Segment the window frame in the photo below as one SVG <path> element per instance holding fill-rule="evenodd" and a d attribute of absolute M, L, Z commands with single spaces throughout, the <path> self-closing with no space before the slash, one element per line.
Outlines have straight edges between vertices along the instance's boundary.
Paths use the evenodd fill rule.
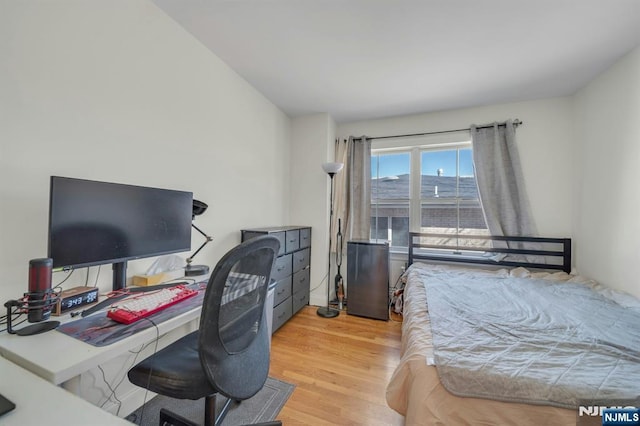
<path fill-rule="evenodd" d="M 469 149 L 473 150 L 470 133 L 466 131 L 452 133 L 431 135 L 409 138 L 392 138 L 372 141 L 371 155 L 379 155 L 409 152 L 410 156 L 409 219 L 409 227 L 408 232 L 420 232 L 422 228 L 421 220 L 423 203 L 430 204 L 427 200 L 423 200 L 421 196 L 421 161 L 422 153 L 457 149 Z M 403 199 L 382 199 L 376 198 L 375 203 L 372 196 L 371 217 L 374 218 L 374 203 L 376 208 L 386 202 L 407 202 Z M 457 215 L 457 230 L 460 229 L 459 210 L 464 201 L 469 201 L 470 199 L 456 197 L 451 200 L 456 207 Z M 391 251 L 398 253 L 408 253 L 408 247 L 398 246 L 391 246 Z M 456 152 L 456 176 L 459 181 L 459 152 Z M 388 229 L 391 225 L 391 217 L 387 217 Z M 479 193 L 476 201 L 480 202 Z M 453 236 L 460 234 L 456 232 Z"/>

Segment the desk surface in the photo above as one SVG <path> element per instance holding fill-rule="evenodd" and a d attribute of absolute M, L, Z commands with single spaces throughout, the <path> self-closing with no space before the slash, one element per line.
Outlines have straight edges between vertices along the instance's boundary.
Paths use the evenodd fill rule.
<path fill-rule="evenodd" d="M 4 426 L 22 426 L 42 424 L 59 425 L 131 425 L 131 423 L 113 415 L 66 391 L 45 381 L 26 370 L 1 357 L 0 358 L 0 393 L 13 402 L 17 406 L 14 410 L 0 417 L 0 423 Z"/>
<path fill-rule="evenodd" d="M 154 326 L 139 332 L 134 335 L 109 345 L 101 347 L 95 347 L 59 332 L 55 330 L 32 336 L 20 336 L 4 333 L 0 335 L 0 355 L 52 383 L 58 385 L 75 378 L 84 372 L 89 370 L 143 344 L 154 340 L 158 334 Z M 160 335 L 167 333 L 199 317 L 202 307 L 198 307 L 158 324 L 158 330 Z M 71 320 L 68 314 L 58 318 L 63 322 Z"/>

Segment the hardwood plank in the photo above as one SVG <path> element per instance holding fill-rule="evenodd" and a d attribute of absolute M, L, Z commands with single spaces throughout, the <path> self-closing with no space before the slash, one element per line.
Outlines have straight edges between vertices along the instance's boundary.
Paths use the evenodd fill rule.
<path fill-rule="evenodd" d="M 296 388 L 277 418 L 287 425 L 404 425 L 404 418 L 387 406 L 385 396 L 386 386 L 399 360 L 401 340 L 401 323 L 396 321 L 382 321 L 352 316 L 343 311 L 337 318 L 327 319 L 316 315 L 316 306 L 306 306 L 274 334 L 272 340 L 270 376 L 295 384 Z"/>

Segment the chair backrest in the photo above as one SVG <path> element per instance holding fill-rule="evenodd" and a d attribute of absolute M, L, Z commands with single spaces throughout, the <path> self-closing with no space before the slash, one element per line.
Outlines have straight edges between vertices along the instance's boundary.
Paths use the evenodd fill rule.
<path fill-rule="evenodd" d="M 280 244 L 277 238 L 270 236 L 261 236 L 242 243 L 231 250 L 219 261 L 212 273 L 205 293 L 199 331 L 199 353 L 201 364 L 211 383 L 219 392 L 228 397 L 241 400 L 246 399 L 256 394 L 263 386 L 267 378 L 269 367 L 269 341 L 268 328 L 265 318 L 265 304 L 271 273 Z"/>

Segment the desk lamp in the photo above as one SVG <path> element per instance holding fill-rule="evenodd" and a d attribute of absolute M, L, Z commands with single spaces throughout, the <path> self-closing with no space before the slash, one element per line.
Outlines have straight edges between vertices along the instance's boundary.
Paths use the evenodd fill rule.
<path fill-rule="evenodd" d="M 205 233 L 192 222 L 192 227 L 202 235 L 205 237 L 205 241 L 201 245 L 193 254 L 186 259 L 187 266 L 185 268 L 185 276 L 198 276 L 207 274 L 210 268 L 206 265 L 192 265 L 193 259 L 202 249 L 207 244 L 213 240 L 213 238 Z M 207 204 L 198 200 L 194 199 L 193 203 L 192 220 L 195 220 L 195 217 L 204 213 L 208 207 Z"/>
<path fill-rule="evenodd" d="M 330 307 L 330 271 L 331 255 L 332 233 L 333 200 L 333 191 L 334 183 L 333 178 L 343 167 L 343 163 L 330 162 L 322 165 L 323 170 L 328 174 L 331 180 L 330 201 L 329 230 L 328 268 L 327 279 L 327 306 L 318 308 L 317 315 L 326 318 L 333 318 L 339 316 L 339 311 Z"/>

